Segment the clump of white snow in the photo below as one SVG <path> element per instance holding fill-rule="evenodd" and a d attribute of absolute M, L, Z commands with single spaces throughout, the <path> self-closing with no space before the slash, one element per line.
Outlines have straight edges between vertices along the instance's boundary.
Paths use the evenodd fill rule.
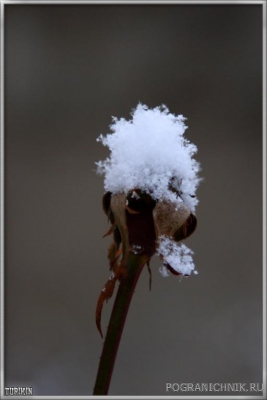
<path fill-rule="evenodd" d="M 159 267 L 159 271 L 162 276 L 162 277 L 166 278 L 164 277 L 169 277 L 170 275 L 170 274 L 166 266 L 164 265 L 163 265 Z"/>
<path fill-rule="evenodd" d="M 105 175 L 104 184 L 105 190 L 114 193 L 125 193 L 135 188 L 143 190 L 150 194 L 154 199 L 178 202 L 183 201 L 193 213 L 198 202 L 195 193 L 200 180 L 198 176 L 200 165 L 193 157 L 198 148 L 184 137 L 184 133 L 187 128 L 184 122 L 185 118 L 181 115 L 171 114 L 165 105 L 150 110 L 146 105 L 138 104 L 131 114 L 133 119 L 127 121 L 123 118 L 119 119 L 113 117 L 113 123 L 110 128 L 112 132 L 105 136 L 101 135 L 97 140 L 110 149 L 111 154 L 106 160 L 97 162 L 97 172 Z M 171 191 L 170 184 L 174 190 Z"/>
<path fill-rule="evenodd" d="M 160 236 L 158 243 L 157 253 L 164 261 L 164 265 L 160 269 L 161 274 L 164 276 L 168 276 L 169 274 L 167 269 L 165 265 L 167 264 L 177 272 L 183 275 L 190 275 L 193 270 L 196 275 L 198 271 L 194 271 L 195 268 L 192 256 L 193 255 L 193 251 L 183 244 L 179 245 L 173 240 L 169 237 L 165 236 Z"/>

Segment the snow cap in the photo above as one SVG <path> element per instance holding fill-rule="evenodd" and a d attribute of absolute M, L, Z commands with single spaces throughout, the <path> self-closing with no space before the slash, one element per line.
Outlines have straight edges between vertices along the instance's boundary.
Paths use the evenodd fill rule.
<path fill-rule="evenodd" d="M 178 203 L 182 201 L 193 213 L 198 202 L 195 192 L 200 181 L 198 174 L 200 170 L 200 164 L 193 158 L 198 148 L 184 137 L 184 133 L 187 128 L 184 122 L 186 118 L 181 115 L 171 114 L 165 105 L 149 109 L 146 105 L 140 104 L 132 111 L 130 120 L 113 118 L 113 123 L 109 126 L 112 132 L 105 136 L 101 134 L 97 140 L 110 149 L 110 156 L 103 161 L 97 162 L 97 172 L 104 175 L 104 189 L 113 193 L 126 193 L 134 188 L 138 188 L 147 192 L 156 200 L 165 200 Z"/>

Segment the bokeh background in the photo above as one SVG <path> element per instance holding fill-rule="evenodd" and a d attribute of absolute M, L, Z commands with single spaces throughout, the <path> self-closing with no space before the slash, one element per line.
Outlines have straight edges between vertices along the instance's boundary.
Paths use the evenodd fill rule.
<path fill-rule="evenodd" d="M 197 160 L 201 162 L 203 181 L 198 191 L 199 205 L 197 209 L 198 229 L 185 243 L 195 251 L 194 261 L 199 274 L 181 282 L 176 277 L 162 278 L 158 271 L 160 263 L 155 257 L 152 262 L 153 284 L 150 293 L 148 272 L 143 271 L 132 301 L 117 358 L 109 395 L 184 395 L 193 393 L 165 393 L 166 382 L 247 382 L 262 382 L 262 42 L 262 5 L 91 5 L 39 5 L 5 5 L 5 386 L 32 386 L 35 395 L 91 395 L 103 343 L 95 326 L 94 313 L 98 296 L 109 275 L 107 253 L 110 238 L 101 239 L 109 226 L 102 210 L 103 178 L 95 174 L 95 162 L 108 156 L 108 150 L 95 140 L 100 133 L 108 134 L 112 116 L 129 118 L 131 110 L 140 102 L 152 107 L 165 103 L 173 114 L 182 114 L 188 118 L 186 137 L 198 146 Z M 105 332 L 114 298 L 103 309 L 103 326 Z"/>

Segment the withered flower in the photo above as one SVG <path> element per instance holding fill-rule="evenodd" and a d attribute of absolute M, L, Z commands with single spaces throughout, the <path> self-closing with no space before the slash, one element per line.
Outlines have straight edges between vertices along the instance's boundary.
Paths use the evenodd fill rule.
<path fill-rule="evenodd" d="M 110 149 L 112 155 L 104 161 L 97 162 L 98 172 L 105 175 L 105 186 L 106 192 L 103 198 L 103 208 L 112 226 L 104 236 L 113 234 L 113 240 L 108 251 L 108 257 L 111 274 L 99 296 L 96 312 L 96 323 L 101 335 L 101 313 L 104 301 L 112 296 L 116 282 L 120 282 L 120 286 L 114 306 L 110 324 L 112 326 L 112 318 L 118 319 L 116 312 L 119 302 L 118 298 L 128 293 L 129 297 L 125 313 L 118 314 L 123 321 L 119 328 L 118 341 L 113 345 L 115 349 L 109 371 L 105 379 L 103 375 L 106 353 L 111 353 L 108 335 L 110 330 L 110 337 L 116 336 L 109 325 L 107 336 L 102 355 L 94 394 L 106 394 L 119 340 L 133 290 L 143 266 L 147 264 L 151 279 L 150 259 L 156 253 L 164 263 L 160 270 L 163 276 L 171 274 L 188 277 L 192 271 L 196 274 L 192 257 L 193 252 L 183 244 L 177 244 L 195 231 L 197 224 L 195 209 L 198 202 L 195 192 L 200 180 L 198 173 L 200 169 L 199 164 L 193 157 L 197 150 L 196 146 L 190 143 L 183 136 L 186 128 L 183 115 L 175 116 L 164 106 L 149 109 L 140 103 L 132 113 L 132 121 L 114 119 L 111 127 L 112 133 L 106 136 L 100 135 L 99 140 Z M 131 268 L 135 264 L 139 268 Z M 106 379 L 106 383 L 100 382 Z"/>

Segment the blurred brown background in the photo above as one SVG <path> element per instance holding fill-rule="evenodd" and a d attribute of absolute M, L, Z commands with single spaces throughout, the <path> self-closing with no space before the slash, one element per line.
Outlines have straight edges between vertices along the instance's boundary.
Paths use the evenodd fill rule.
<path fill-rule="evenodd" d="M 185 242 L 195 253 L 194 259 L 199 275 L 180 282 L 174 277 L 162 278 L 157 269 L 161 265 L 155 257 L 152 262 L 153 284 L 150 293 L 147 270 L 143 271 L 131 305 L 117 358 L 109 395 L 166 395 L 165 382 L 262 382 L 262 66 L 262 7 L 258 5 L 5 5 L 5 301 L 5 386 L 32 386 L 35 395 L 91 395 L 103 344 L 93 320 L 97 298 L 109 274 L 106 256 L 110 239 L 101 237 L 109 227 L 102 211 L 103 179 L 96 175 L 94 162 L 106 157 L 109 151 L 95 140 L 100 133 L 108 134 L 112 116 L 129 118 L 131 110 L 140 101 L 151 107 L 166 103 L 172 113 L 182 114 L 188 118 L 187 138 L 199 147 L 197 158 L 201 163 L 204 180 L 197 193 L 200 201 L 197 211 L 199 225 L 195 234 Z M 105 332 L 114 298 L 103 309 L 103 326 Z"/>

